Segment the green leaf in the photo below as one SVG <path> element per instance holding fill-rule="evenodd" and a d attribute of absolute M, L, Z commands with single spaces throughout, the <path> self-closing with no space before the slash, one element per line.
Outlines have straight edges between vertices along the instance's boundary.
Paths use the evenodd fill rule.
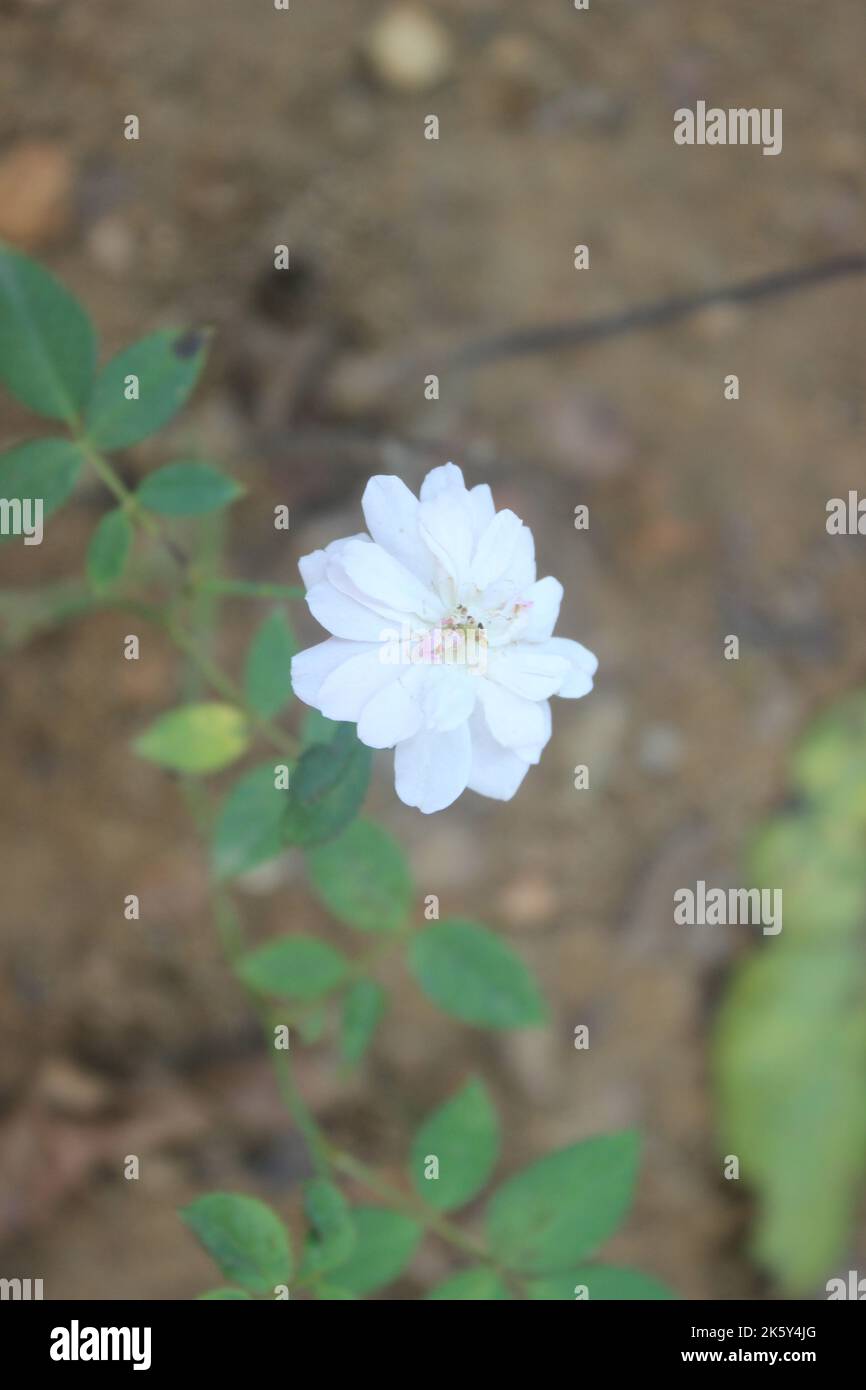
<path fill-rule="evenodd" d="M 83 457 L 77 446 L 70 441 L 58 438 L 47 438 L 29 441 L 13 448 L 0 455 L 0 497 L 10 502 L 16 499 L 41 499 L 43 521 L 64 504 L 73 493 L 83 462 Z"/>
<path fill-rule="evenodd" d="M 405 920 L 411 905 L 414 889 L 410 870 L 402 849 L 388 833 L 370 821 L 357 819 L 337 838 L 308 852 L 307 860 L 313 886 L 329 911 L 341 921 L 362 931 L 386 932 L 398 929 Z"/>
<path fill-rule="evenodd" d="M 254 636 L 247 655 L 244 679 L 244 687 L 248 703 L 262 716 L 269 719 L 278 714 L 290 701 L 292 693 L 290 673 L 292 657 L 297 649 L 294 635 L 283 611 L 276 608 L 263 622 Z"/>
<path fill-rule="evenodd" d="M 599 1265 L 589 1265 L 571 1271 L 531 1281 L 526 1285 L 529 1297 L 534 1300 L 600 1301 L 658 1301 L 675 1299 L 676 1295 L 661 1282 L 638 1271 L 627 1268 Z"/>
<path fill-rule="evenodd" d="M 98 524 L 92 536 L 87 550 L 86 569 L 88 580 L 97 592 L 107 589 L 120 578 L 124 570 L 133 540 L 133 529 L 124 510 L 118 508 L 105 514 Z"/>
<path fill-rule="evenodd" d="M 471 1079 L 460 1092 L 430 1116 L 415 1135 L 411 1149 L 410 1169 L 415 1188 L 428 1204 L 439 1210 L 446 1211 L 460 1206 L 471 1200 L 486 1184 L 499 1157 L 500 1139 L 498 1116 L 487 1091 L 479 1080 Z M 430 1157 L 438 1158 L 438 1178 L 426 1178 L 425 1171 Z"/>
<path fill-rule="evenodd" d="M 73 423 L 84 405 L 91 388 L 95 366 L 96 342 L 93 327 L 84 309 L 55 278 L 35 262 L 7 247 L 0 246 L 0 378 L 18 399 L 41 415 Z"/>
<path fill-rule="evenodd" d="M 165 466 L 147 475 L 138 488 L 136 496 L 141 505 L 153 512 L 168 516 L 197 516 L 213 512 L 228 505 L 242 495 L 244 489 L 232 479 L 200 461 L 179 461 Z"/>
<path fill-rule="evenodd" d="M 717 1080 L 723 1152 L 739 1156 L 741 1178 L 758 1194 L 759 1208 L 754 1244 L 757 1257 L 786 1289 L 803 1292 L 832 1271 L 848 1240 L 866 1163 L 866 973 L 863 942 L 826 942 L 819 936 L 812 943 L 783 938 L 771 940 L 737 972 L 719 1017 L 716 1044 Z"/>
<path fill-rule="evenodd" d="M 242 755 L 248 746 L 249 734 L 244 714 L 234 706 L 213 701 L 182 706 L 163 715 L 134 741 L 133 748 L 140 756 L 167 768 L 189 774 L 203 774 L 216 771 L 228 765 Z"/>
<path fill-rule="evenodd" d="M 161 330 L 131 345 L 112 358 L 98 375 L 86 415 L 86 425 L 89 437 L 98 448 L 109 450 L 127 447 L 160 430 L 182 408 L 195 386 L 207 355 L 211 334 L 209 330 Z M 126 380 L 130 377 L 138 378 L 138 399 L 127 399 L 126 391 L 135 385 Z"/>
<path fill-rule="evenodd" d="M 491 1200 L 487 1214 L 487 1229 L 491 1251 L 504 1265 L 529 1273 L 552 1273 L 565 1270 L 594 1250 L 617 1229 L 631 1202 L 637 1167 L 638 1145 L 636 1134 L 624 1132 L 591 1139 L 549 1154 L 506 1182 Z"/>
<path fill-rule="evenodd" d="M 213 1193 L 199 1198 L 180 1211 L 181 1217 L 216 1263 L 226 1279 L 253 1293 L 272 1293 L 276 1285 L 288 1283 L 292 1273 L 292 1258 L 287 1232 L 276 1214 L 258 1199 L 243 1195 L 224 1193 Z"/>
<path fill-rule="evenodd" d="M 425 929 L 412 938 L 409 949 L 409 960 L 412 973 L 427 996 L 443 1010 L 467 1023 L 499 1029 L 508 1029 L 543 1023 L 546 1018 L 546 1010 L 535 982 L 518 957 L 489 930 L 469 921 L 448 920 Z"/>
<path fill-rule="evenodd" d="M 368 787 L 371 763 L 371 750 L 358 742 L 352 725 L 342 724 L 329 744 L 317 744 L 303 752 L 291 782 L 291 795 L 284 826 L 285 842 L 304 847 L 324 843 L 339 834 L 360 810 Z"/>
<path fill-rule="evenodd" d="M 758 1197 L 753 1245 L 757 1259 L 786 1291 L 805 1292 L 834 1270 L 847 1247 L 866 1168 L 866 860 L 864 855 L 866 748 L 866 696 L 861 692 L 842 700 L 815 720 L 793 755 L 793 776 L 802 800 L 801 809 L 774 817 L 757 832 L 748 859 L 748 876 L 781 892 L 785 915 L 782 934 L 766 939 L 735 973 L 717 1020 L 714 1059 L 722 1152 L 738 1156 L 740 1176 Z"/>
<path fill-rule="evenodd" d="M 349 965 L 343 956 L 327 944 L 307 935 L 296 934 L 272 941 L 246 954 L 239 963 L 238 974 L 250 988 L 272 996 L 289 999 L 314 999 L 335 989 L 344 981 Z"/>
<path fill-rule="evenodd" d="M 840 819 L 860 832 L 866 824 L 866 692 L 860 691 L 841 700 L 814 722 L 796 750 L 792 762 L 792 779 L 796 788 L 808 796 L 818 812 Z"/>
<path fill-rule="evenodd" d="M 359 1062 L 369 1046 L 386 1007 L 386 995 L 384 989 L 375 981 L 363 979 L 356 982 L 347 992 L 344 1003 L 340 1043 L 340 1057 L 346 1065 L 353 1066 Z"/>
<path fill-rule="evenodd" d="M 217 1289 L 201 1294 L 197 1296 L 198 1301 L 233 1300 L 251 1300 L 253 1295 L 241 1289 L 225 1287 Z"/>
<path fill-rule="evenodd" d="M 418 1223 L 401 1213 L 380 1207 L 363 1206 L 352 1209 L 357 1237 L 355 1247 L 347 1261 L 331 1272 L 330 1284 L 351 1294 L 360 1295 L 372 1292 L 392 1282 L 410 1261 L 422 1234 L 422 1228 Z"/>
<path fill-rule="evenodd" d="M 218 879 L 225 880 L 245 872 L 283 852 L 284 846 L 282 826 L 289 794 L 287 790 L 275 787 L 275 763 L 264 763 L 243 774 L 230 790 L 222 804 L 215 826 L 211 854 L 212 866 Z"/>
<path fill-rule="evenodd" d="M 325 1032 L 329 1019 L 329 1013 L 327 1003 L 311 1003 L 303 1011 L 296 1020 L 296 1026 L 304 1045 L 311 1045 L 321 1040 Z"/>
<path fill-rule="evenodd" d="M 317 744 L 329 743 L 343 726 L 338 722 L 327 719 L 318 710 L 310 708 L 306 712 L 301 723 L 301 744 L 303 752 Z"/>
<path fill-rule="evenodd" d="M 345 1197 L 333 1183 L 323 1178 L 314 1178 L 304 1185 L 304 1208 L 313 1230 L 306 1241 L 300 1276 L 331 1270 L 347 1261 L 355 1247 L 357 1237 L 350 1207 Z"/>
<path fill-rule="evenodd" d="M 468 1300 L 509 1300 L 512 1296 L 498 1275 L 488 1267 L 479 1266 L 462 1271 L 433 1289 L 425 1296 L 429 1300 L 463 1301 Z"/>

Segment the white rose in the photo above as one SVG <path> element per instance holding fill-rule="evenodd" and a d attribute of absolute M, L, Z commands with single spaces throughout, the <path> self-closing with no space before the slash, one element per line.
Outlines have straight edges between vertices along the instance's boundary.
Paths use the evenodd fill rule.
<path fill-rule="evenodd" d="M 536 580 L 533 534 L 510 509 L 496 513 L 489 485 L 466 489 L 461 469 L 450 463 L 427 474 L 418 500 L 398 477 L 376 476 L 367 483 L 362 504 L 369 533 L 339 540 L 299 561 L 311 613 L 333 636 L 293 657 L 292 682 L 297 696 L 329 719 L 356 723 L 359 740 L 373 748 L 395 748 L 395 790 L 402 801 L 428 814 L 449 806 L 466 788 L 505 801 L 514 795 L 530 765 L 538 762 L 551 733 L 550 695 L 578 698 L 591 690 L 598 659 L 578 642 L 552 635 L 564 591 L 555 577 Z"/>

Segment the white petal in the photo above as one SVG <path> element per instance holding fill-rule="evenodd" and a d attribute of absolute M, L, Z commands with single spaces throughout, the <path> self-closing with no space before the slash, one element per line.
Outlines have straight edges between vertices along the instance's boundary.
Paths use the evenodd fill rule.
<path fill-rule="evenodd" d="M 358 721 L 357 734 L 361 742 L 372 748 L 390 748 L 416 734 L 422 725 L 422 713 L 420 707 L 399 677 L 382 688 L 365 705 Z"/>
<path fill-rule="evenodd" d="M 403 481 L 395 476 L 379 475 L 370 479 L 363 494 L 362 503 L 366 523 L 373 540 L 414 574 L 423 580 L 428 581 L 433 573 L 429 554 L 421 542 L 418 529 L 419 502 Z"/>
<path fill-rule="evenodd" d="M 552 733 L 552 721 L 551 708 L 548 701 L 544 701 L 538 706 L 542 712 L 543 720 L 543 731 L 541 740 L 534 743 L 515 747 L 513 751 L 521 758 L 534 765 L 539 763 L 543 749 L 549 741 Z"/>
<path fill-rule="evenodd" d="M 468 788 L 484 796 L 499 800 L 510 800 L 517 791 L 529 768 L 529 764 L 510 749 L 504 748 L 493 739 L 482 717 L 477 713 L 470 723 L 471 745 L 471 764 Z"/>
<path fill-rule="evenodd" d="M 465 666 L 442 664 L 418 664 L 404 678 L 404 682 L 421 708 L 424 728 L 431 731 L 447 731 L 466 721 L 474 710 L 479 679 L 468 672 Z"/>
<path fill-rule="evenodd" d="M 341 592 L 328 579 L 316 584 L 307 592 L 306 601 L 311 612 L 320 624 L 337 637 L 372 643 L 383 641 L 387 636 L 395 631 L 394 620 L 390 620 L 358 600 Z"/>
<path fill-rule="evenodd" d="M 496 682 L 516 694 L 533 701 L 543 700 L 558 692 L 571 671 L 571 664 L 564 656 L 543 650 L 535 643 L 513 642 L 503 647 L 490 649 L 487 674 L 489 679 Z"/>
<path fill-rule="evenodd" d="M 522 594 L 534 584 L 536 579 L 536 569 L 534 539 L 531 531 L 525 524 L 521 530 L 512 556 L 507 576 L 517 587 L 518 593 Z"/>
<path fill-rule="evenodd" d="M 550 637 L 558 619 L 563 591 L 562 584 L 551 575 L 532 584 L 523 596 L 523 601 L 529 605 L 521 631 L 521 639 L 528 641 L 544 641 Z"/>
<path fill-rule="evenodd" d="M 467 492 L 454 489 L 442 492 L 430 501 L 423 501 L 420 506 L 419 531 L 429 551 L 459 588 L 468 575 L 474 542 Z"/>
<path fill-rule="evenodd" d="M 478 698 L 482 705 L 489 729 L 496 741 L 504 746 L 516 749 L 524 747 L 536 748 L 543 745 L 549 735 L 544 703 L 531 701 L 506 689 L 488 678 L 478 680 Z"/>
<path fill-rule="evenodd" d="M 543 650 L 565 658 L 569 662 L 570 672 L 565 678 L 557 693 L 563 698 L 578 698 L 588 693 L 593 687 L 593 678 L 598 668 L 598 659 L 593 653 L 576 641 L 559 637 L 553 637 L 543 644 Z"/>
<path fill-rule="evenodd" d="M 421 486 L 420 493 L 420 498 L 422 502 L 430 501 L 443 491 L 456 489 L 465 492 L 465 485 L 462 470 L 450 461 L 443 465 L 431 470 L 426 476 Z"/>
<path fill-rule="evenodd" d="M 468 491 L 469 506 L 472 519 L 473 534 L 477 541 L 495 516 L 495 505 L 489 484 L 479 484 Z"/>
<path fill-rule="evenodd" d="M 351 542 L 342 550 L 337 564 L 361 596 L 387 611 L 419 616 L 433 622 L 442 615 L 442 607 L 434 592 L 379 545 Z M 333 577 L 339 582 L 338 574 Z"/>
<path fill-rule="evenodd" d="M 407 805 L 418 807 L 423 813 L 428 814 L 443 809 L 454 802 L 466 787 L 471 764 L 471 746 L 468 725 L 464 724 L 448 732 L 433 732 L 423 731 L 397 745 L 395 755 L 395 784 L 398 797 Z"/>
<path fill-rule="evenodd" d="M 325 577 L 328 560 L 336 558 L 349 540 L 361 540 L 369 543 L 369 537 L 361 533 L 357 536 L 338 539 L 332 542 L 324 549 L 317 550 L 299 559 L 298 565 L 300 573 L 306 588 L 310 588 L 315 584 L 321 582 Z"/>
<path fill-rule="evenodd" d="M 365 705 L 383 686 L 398 680 L 400 672 L 398 667 L 382 661 L 382 649 L 375 648 L 352 655 L 332 671 L 323 682 L 319 691 L 319 708 L 326 717 L 335 721 L 358 722 Z"/>
<path fill-rule="evenodd" d="M 350 658 L 367 651 L 374 650 L 373 644 L 365 644 L 332 637 L 295 655 L 291 663 L 291 680 L 294 693 L 305 703 L 318 708 L 319 691 L 326 678 L 339 666 Z"/>
<path fill-rule="evenodd" d="M 497 513 L 480 537 L 473 558 L 471 572 L 471 581 L 479 590 L 483 590 L 504 576 L 510 577 L 509 571 L 512 559 L 523 524 L 513 511 L 506 509 Z"/>

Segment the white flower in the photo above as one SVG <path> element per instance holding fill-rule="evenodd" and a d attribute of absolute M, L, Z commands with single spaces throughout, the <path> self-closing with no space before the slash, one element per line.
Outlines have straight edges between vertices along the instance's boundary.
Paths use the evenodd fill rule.
<path fill-rule="evenodd" d="M 578 698 L 591 690 L 598 659 L 578 642 L 553 636 L 563 591 L 555 577 L 536 580 L 533 536 L 510 509 L 496 513 L 489 485 L 466 489 L 461 469 L 450 463 L 428 473 L 417 499 L 398 477 L 376 476 L 367 483 L 362 504 L 369 533 L 338 540 L 299 561 L 311 613 L 333 636 L 293 657 L 292 682 L 297 696 L 331 720 L 356 722 L 359 740 L 373 748 L 395 748 L 395 790 L 402 801 L 428 814 L 447 807 L 467 788 L 502 801 L 512 798 L 531 764 L 537 763 L 551 733 L 550 695 Z"/>

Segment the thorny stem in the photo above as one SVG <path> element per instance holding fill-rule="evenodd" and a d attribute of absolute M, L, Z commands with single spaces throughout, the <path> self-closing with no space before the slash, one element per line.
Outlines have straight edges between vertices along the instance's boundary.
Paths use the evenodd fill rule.
<path fill-rule="evenodd" d="M 162 627 L 213 689 L 243 710 L 251 724 L 283 754 L 294 759 L 299 751 L 297 741 L 271 721 L 262 716 L 250 706 L 242 690 L 201 647 L 173 614 L 152 606 L 145 615 Z M 121 506 L 127 510 L 151 537 L 164 545 L 182 570 L 190 588 L 194 588 L 194 577 L 190 575 L 188 559 L 165 534 L 158 520 L 143 507 L 119 477 L 110 462 L 82 436 L 76 436 L 77 442 L 96 473 Z M 214 585 L 223 581 L 205 580 L 213 593 L 221 592 Z"/>

